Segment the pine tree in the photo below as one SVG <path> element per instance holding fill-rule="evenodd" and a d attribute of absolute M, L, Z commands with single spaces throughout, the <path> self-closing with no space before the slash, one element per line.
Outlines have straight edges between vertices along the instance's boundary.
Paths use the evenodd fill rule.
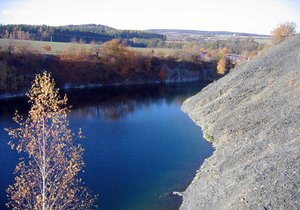
<path fill-rule="evenodd" d="M 7 192 L 9 200 L 7 206 L 13 209 L 37 209 L 41 210 L 68 209 L 85 209 L 93 207 L 95 197 L 90 194 L 87 188 L 83 186 L 82 180 L 77 178 L 78 173 L 81 171 L 84 164 L 82 157 L 83 149 L 81 145 L 75 145 L 73 140 L 76 135 L 71 132 L 67 118 L 70 109 L 67 105 L 67 97 L 60 98 L 58 90 L 54 88 L 55 83 L 50 74 L 45 72 L 41 75 L 37 75 L 33 83 L 28 95 L 31 106 L 26 120 L 16 112 L 14 120 L 20 127 L 13 129 L 6 129 L 12 138 L 9 144 L 12 149 L 16 149 L 19 153 L 24 152 L 28 154 L 28 158 L 24 159 L 17 165 L 15 170 L 16 176 L 14 184 L 8 187 Z M 81 137 L 80 129 L 77 137 Z"/>

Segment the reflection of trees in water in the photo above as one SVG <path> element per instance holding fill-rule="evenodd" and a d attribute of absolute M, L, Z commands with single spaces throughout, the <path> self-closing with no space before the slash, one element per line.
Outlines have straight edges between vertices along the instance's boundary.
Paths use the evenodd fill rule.
<path fill-rule="evenodd" d="M 83 117 L 100 118 L 115 120 L 122 118 L 125 114 L 131 113 L 135 111 L 135 106 L 133 102 L 129 101 L 123 101 L 114 103 L 107 102 L 101 103 L 90 106 L 79 107 L 78 109 L 73 110 L 72 114 L 79 117 Z"/>
<path fill-rule="evenodd" d="M 79 117 L 84 117 L 108 119 L 115 120 L 123 118 L 127 115 L 143 108 L 151 109 L 152 103 L 158 105 L 163 103 L 170 104 L 175 103 L 181 105 L 186 98 L 200 91 L 206 84 L 204 83 L 186 83 L 188 84 L 166 85 L 154 85 L 132 86 L 126 87 L 122 86 L 118 87 L 110 87 L 94 89 L 80 90 L 73 90 L 67 93 L 69 100 L 69 104 L 73 104 L 72 112 L 72 116 Z M 16 109 L 22 114 L 27 111 L 28 107 L 26 98 L 19 99 L 5 100 L 0 101 L 0 117 L 8 115 L 10 119 Z"/>
<path fill-rule="evenodd" d="M 78 103 L 73 100 L 73 104 L 77 104 L 72 112 L 73 116 L 83 117 L 100 118 L 106 119 L 115 120 L 125 117 L 127 114 L 132 113 L 139 109 L 146 108 L 150 109 L 153 102 L 153 98 L 148 95 L 143 95 L 142 92 L 140 96 L 135 94 L 133 95 L 124 92 L 120 92 L 116 95 L 111 95 L 110 99 L 105 96 L 108 93 L 103 93 L 104 95 L 99 96 L 99 95 L 91 97 L 92 101 L 88 99 L 80 100 L 81 102 Z M 158 98 L 154 101 L 163 100 Z M 93 95 L 95 93 L 89 93 Z"/>
<path fill-rule="evenodd" d="M 149 86 L 121 87 L 106 88 L 94 90 L 85 90 L 84 93 L 77 94 L 76 91 L 69 93 L 70 103 L 74 105 L 73 116 L 82 116 L 94 118 L 99 118 L 115 120 L 125 117 L 127 114 L 132 113 L 143 108 L 150 109 L 152 104 L 164 104 L 162 103 L 171 104 L 175 103 L 181 105 L 186 98 L 198 92 L 204 85 L 198 84 L 182 84 L 180 85 L 174 85 L 160 86 L 162 85 Z"/>

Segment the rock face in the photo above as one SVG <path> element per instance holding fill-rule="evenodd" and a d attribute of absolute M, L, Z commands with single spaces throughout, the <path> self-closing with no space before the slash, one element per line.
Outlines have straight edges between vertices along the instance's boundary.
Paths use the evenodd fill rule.
<path fill-rule="evenodd" d="M 199 93 L 185 101 L 182 108 L 196 123 L 204 128 L 204 132 L 209 134 L 213 139 L 213 145 L 216 149 L 212 156 L 206 160 L 191 184 L 183 194 L 183 201 L 181 209 L 190 209 L 194 210 L 213 209 L 300 209 L 300 35 L 297 35 L 270 49 L 234 70 L 223 78 L 209 85 Z"/>
<path fill-rule="evenodd" d="M 220 77 L 217 75 L 216 66 L 211 63 L 203 63 L 202 66 L 200 65 L 195 64 L 191 63 L 187 63 L 181 62 L 171 66 L 170 67 L 162 65 L 162 68 L 166 70 L 166 77 L 165 82 L 170 83 L 183 82 L 200 81 L 198 80 L 207 81 L 213 81 L 218 78 Z"/>

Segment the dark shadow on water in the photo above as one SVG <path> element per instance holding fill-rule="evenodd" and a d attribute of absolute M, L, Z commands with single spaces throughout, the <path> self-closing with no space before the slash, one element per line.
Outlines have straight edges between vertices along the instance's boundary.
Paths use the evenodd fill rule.
<path fill-rule="evenodd" d="M 209 83 L 202 82 L 191 82 L 189 83 L 169 84 L 165 85 L 161 84 L 151 85 L 121 86 L 102 87 L 86 89 L 72 89 L 67 91 L 60 91 L 61 95 L 67 94 L 69 102 L 67 103 L 74 109 L 80 108 L 83 115 L 87 114 L 96 117 L 109 119 L 113 120 L 121 118 L 126 116 L 126 114 L 131 113 L 140 108 L 150 106 L 153 102 L 158 103 L 164 99 L 167 103 L 176 103 L 181 104 L 184 100 L 200 91 L 204 87 Z M 9 115 L 13 114 L 17 109 L 21 114 L 25 114 L 29 108 L 27 97 L 17 97 L 19 98 L 0 99 L 0 116 Z"/>
<path fill-rule="evenodd" d="M 104 118 L 114 120 L 124 117 L 129 113 L 131 113 L 143 107 L 149 107 L 153 103 L 158 103 L 164 99 L 167 103 L 176 103 L 181 104 L 187 97 L 197 93 L 205 84 L 197 83 L 190 83 L 188 84 L 158 85 L 129 86 L 113 87 L 83 90 L 73 90 L 68 92 L 69 104 L 73 104 L 75 109 L 79 106 L 84 115 L 91 115 L 94 117 Z"/>

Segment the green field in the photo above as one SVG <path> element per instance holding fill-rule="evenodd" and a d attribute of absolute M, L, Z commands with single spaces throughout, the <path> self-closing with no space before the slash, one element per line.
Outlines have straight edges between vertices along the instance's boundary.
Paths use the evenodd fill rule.
<path fill-rule="evenodd" d="M 42 41 L 22 40 L 18 40 L 12 39 L 14 40 L 6 39 L 0 39 L 0 47 L 6 47 L 11 43 L 16 44 L 14 45 L 22 44 L 23 46 L 27 46 L 32 52 L 42 53 L 45 54 L 59 54 L 61 53 L 73 43 L 69 42 L 68 43 L 62 42 L 52 42 Z M 181 51 L 185 51 L 183 50 L 174 49 L 168 48 L 144 48 L 128 47 L 131 49 L 139 53 L 146 55 L 152 54 L 153 56 L 160 57 L 165 57 L 177 55 Z M 266 38 L 254 37 L 255 41 L 263 44 L 270 45 L 272 42 L 271 38 Z M 46 51 L 42 48 L 46 46 L 50 46 L 51 47 L 51 51 Z M 85 44 L 86 47 L 89 48 L 91 47 L 91 44 Z"/>
<path fill-rule="evenodd" d="M 272 37 L 265 38 L 255 37 L 254 37 L 254 41 L 262 44 L 271 45 L 272 43 Z"/>
<path fill-rule="evenodd" d="M 28 46 L 34 50 L 34 51 L 44 53 L 42 49 L 43 46 L 45 46 L 49 45 L 51 48 L 50 54 L 58 54 L 60 53 L 69 46 L 70 46 L 71 43 L 55 42 L 40 41 L 22 40 L 18 40 L 12 39 L 14 40 L 4 39 L 0 39 L 0 46 L 4 47 L 8 45 L 11 42 L 15 44 L 23 44 Z M 90 44 L 85 44 L 88 45 Z"/>
<path fill-rule="evenodd" d="M 47 45 L 51 47 L 51 51 L 46 53 L 53 54 L 59 54 L 72 44 L 71 42 L 67 43 L 59 42 L 36 41 L 28 40 L 20 40 L 0 39 L 0 47 L 4 47 L 8 46 L 10 42 L 17 45 L 18 44 L 26 45 L 36 52 L 45 53 L 42 49 L 43 46 L 47 46 Z M 151 53 L 155 56 L 165 56 L 174 55 L 176 51 L 175 49 L 157 48 L 138 48 L 130 47 L 130 49 L 142 54 L 149 54 Z M 85 44 L 88 48 L 92 46 L 89 44 Z"/>
<path fill-rule="evenodd" d="M 144 54 L 153 54 L 153 56 L 160 57 L 165 57 L 174 55 L 178 50 L 169 48 L 139 48 L 131 47 L 129 48 L 139 53 Z"/>

